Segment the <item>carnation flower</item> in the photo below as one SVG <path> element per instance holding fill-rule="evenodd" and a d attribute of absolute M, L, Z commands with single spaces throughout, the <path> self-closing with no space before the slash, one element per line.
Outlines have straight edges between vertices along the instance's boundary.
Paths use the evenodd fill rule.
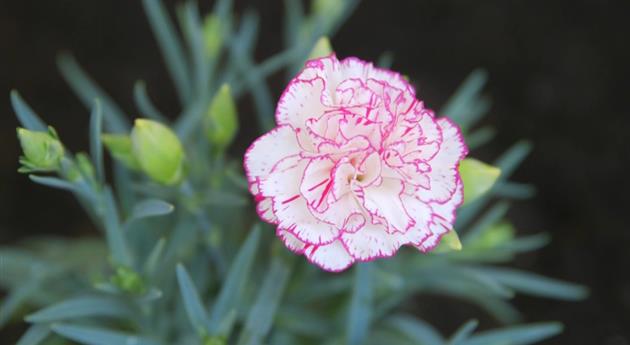
<path fill-rule="evenodd" d="M 355 57 L 339 61 L 334 55 L 308 61 L 303 69 L 289 84 L 280 99 L 276 112 L 277 127 L 256 140 L 246 152 L 244 163 L 251 191 L 255 196 L 258 213 L 262 219 L 277 226 L 277 235 L 288 248 L 328 271 L 342 271 L 355 262 L 393 256 L 402 245 L 411 245 L 424 252 L 434 249 L 443 235 L 452 229 L 456 210 L 463 200 L 463 187 L 458 170 L 459 163 L 468 152 L 459 128 L 447 118 L 438 118 L 417 99 L 414 88 L 398 73 L 376 67 Z"/>

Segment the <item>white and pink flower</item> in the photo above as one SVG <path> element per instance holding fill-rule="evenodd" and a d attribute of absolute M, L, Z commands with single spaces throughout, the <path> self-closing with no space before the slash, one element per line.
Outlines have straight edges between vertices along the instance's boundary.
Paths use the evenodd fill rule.
<path fill-rule="evenodd" d="M 463 199 L 463 187 L 458 171 L 458 164 L 468 152 L 458 127 L 446 118 L 438 118 L 417 99 L 414 88 L 398 73 L 378 68 L 357 58 L 348 58 L 341 61 L 332 56 L 308 61 L 303 69 L 289 84 L 281 97 L 276 110 L 277 127 L 255 141 L 246 152 L 244 165 L 260 218 L 277 226 L 277 234 L 289 249 L 305 256 L 308 260 L 328 271 L 342 271 L 357 261 L 369 261 L 376 258 L 393 256 L 402 245 L 412 245 L 424 252 L 431 250 L 439 243 L 441 236 L 451 230 L 455 219 L 455 211 Z"/>

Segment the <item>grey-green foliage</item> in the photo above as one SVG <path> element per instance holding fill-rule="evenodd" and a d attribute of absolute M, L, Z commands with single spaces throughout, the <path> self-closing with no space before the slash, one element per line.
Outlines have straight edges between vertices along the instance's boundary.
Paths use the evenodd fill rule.
<path fill-rule="evenodd" d="M 102 234 L 102 239 L 31 238 L 15 246 L 0 247 L 0 287 L 7 293 L 0 306 L 0 326 L 23 319 L 32 325 L 17 344 L 83 344 L 422 344 L 426 345 L 529 344 L 560 333 L 562 327 L 556 323 L 518 325 L 475 333 L 477 321 L 466 322 L 452 337 L 444 336 L 427 321 L 400 309 L 413 296 L 427 292 L 449 296 L 477 305 L 505 325 L 520 321 L 520 316 L 509 300 L 517 293 L 574 301 L 587 295 L 583 287 L 508 268 L 492 266 L 509 262 L 516 254 L 540 248 L 548 242 L 547 235 L 517 236 L 504 218 L 510 200 L 531 196 L 533 187 L 508 180 L 529 151 L 529 143 L 517 143 L 494 163 L 503 170 L 499 181 L 487 194 L 459 209 L 457 228 L 464 245 L 463 251 L 424 255 L 405 248 L 395 258 L 362 264 L 343 274 L 328 274 L 291 255 L 273 239 L 271 227 L 257 224 L 248 202 L 247 185 L 240 168 L 240 157 L 230 158 L 209 144 L 200 125 L 220 85 L 229 84 L 235 97 L 252 94 L 260 132 L 272 126 L 274 100 L 265 80 L 270 75 L 285 68 L 291 76 L 302 63 L 319 37 L 334 34 L 359 1 L 314 0 L 310 11 L 305 11 L 301 1 L 285 0 L 285 49 L 257 64 L 253 56 L 259 22 L 256 12 L 235 15 L 230 0 L 218 0 L 213 10 L 209 53 L 204 36 L 203 20 L 194 1 L 185 2 L 176 8 L 176 24 L 160 0 L 142 1 L 181 105 L 180 114 L 168 120 L 151 100 L 148 86 L 139 80 L 133 88 L 137 109 L 122 110 L 68 54 L 58 60 L 60 71 L 81 100 L 92 110 L 90 133 L 90 155 L 65 153 L 57 176 L 30 175 L 34 182 L 73 193 Z M 185 181 L 176 186 L 158 185 L 114 160 L 112 179 L 105 178 L 101 132 L 128 134 L 132 125 L 126 111 L 171 125 L 185 146 L 187 161 Z M 480 94 L 487 77 L 483 70 L 472 72 L 445 107 L 445 113 L 461 125 L 472 148 L 488 142 L 495 132 L 489 127 L 475 128 L 477 121 L 489 110 L 489 100 Z M 48 126 L 14 90 L 10 97 L 18 119 L 26 129 L 42 131 Z M 385 54 L 382 64 L 391 64 L 392 54 Z"/>

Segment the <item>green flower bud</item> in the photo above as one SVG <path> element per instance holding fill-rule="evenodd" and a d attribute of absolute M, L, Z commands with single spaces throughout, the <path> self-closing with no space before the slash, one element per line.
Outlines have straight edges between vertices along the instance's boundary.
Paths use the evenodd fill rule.
<path fill-rule="evenodd" d="M 238 128 L 238 122 L 236 106 L 232 97 L 229 85 L 224 84 L 215 95 L 210 105 L 204 121 L 204 126 L 207 138 L 213 144 L 219 147 L 219 149 L 223 149 L 229 145 L 233 140 Z"/>
<path fill-rule="evenodd" d="M 330 41 L 328 37 L 324 36 L 323 36 L 318 39 L 318 40 L 311 51 L 308 57 L 308 60 L 313 59 L 324 57 L 325 57 L 331 54 L 333 50 Z"/>
<path fill-rule="evenodd" d="M 121 162 L 126 166 L 131 169 L 136 170 L 140 170 L 140 166 L 136 158 L 133 153 L 132 142 L 131 138 L 127 135 L 111 134 L 102 134 L 101 137 L 103 143 L 113 158 Z"/>
<path fill-rule="evenodd" d="M 499 168 L 489 165 L 475 159 L 467 158 L 460 162 L 459 170 L 464 186 L 464 205 L 478 198 L 487 192 L 494 184 L 500 175 L 501 171 Z"/>
<path fill-rule="evenodd" d="M 213 14 L 210 14 L 205 17 L 204 22 L 203 29 L 203 33 L 205 48 L 206 55 L 211 58 L 215 57 L 219 54 L 223 41 L 222 28 L 222 24 L 221 19 L 217 16 Z"/>
<path fill-rule="evenodd" d="M 183 179 L 184 171 L 184 151 L 181 142 L 173 131 L 166 126 L 158 122 L 146 119 L 136 119 L 131 135 L 132 147 L 133 153 L 142 171 L 155 181 L 165 185 L 174 185 L 178 183 Z"/>
<path fill-rule="evenodd" d="M 119 288 L 124 291 L 139 295 L 146 292 L 146 287 L 143 280 L 141 276 L 133 270 L 127 267 L 119 266 L 116 270 L 115 274 L 111 278 L 111 283 Z"/>
<path fill-rule="evenodd" d="M 23 151 L 23 156 L 19 158 L 22 165 L 18 171 L 25 173 L 37 171 L 56 171 L 59 169 L 61 160 L 64 155 L 64 149 L 54 129 L 50 126 L 48 132 L 38 131 L 33 131 L 22 128 L 17 128 L 17 135 Z"/>
<path fill-rule="evenodd" d="M 95 181 L 95 170 L 91 160 L 87 154 L 83 152 L 75 154 L 75 162 L 71 162 L 63 168 L 64 175 L 67 180 L 74 182 L 82 180 L 86 177 L 91 181 Z"/>

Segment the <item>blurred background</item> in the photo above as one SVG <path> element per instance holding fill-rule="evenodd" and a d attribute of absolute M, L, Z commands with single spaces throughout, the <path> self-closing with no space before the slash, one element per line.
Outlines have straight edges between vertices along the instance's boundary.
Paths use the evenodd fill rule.
<path fill-rule="evenodd" d="M 393 68 L 411 77 L 427 106 L 438 109 L 470 71 L 479 66 L 489 71 L 489 83 L 485 90 L 494 106 L 484 123 L 497 127 L 497 140 L 471 155 L 490 161 L 518 139 L 527 138 L 536 146 L 515 177 L 516 181 L 534 183 L 539 190 L 535 198 L 514 204 L 509 216 L 521 233 L 549 232 L 553 237 L 552 244 L 536 253 L 520 257 L 514 265 L 539 273 L 585 284 L 592 290 L 588 300 L 576 303 L 517 297 L 515 302 L 528 321 L 561 320 L 566 326 L 565 333 L 545 344 L 630 344 L 630 230 L 623 218 L 629 207 L 630 184 L 627 180 L 630 164 L 630 147 L 625 141 L 630 131 L 630 49 L 628 44 L 630 1 L 515 1 L 491 0 L 480 2 L 431 0 L 381 2 L 366 0 L 331 41 L 339 57 L 353 56 L 375 61 L 384 50 L 393 53 Z M 43 118 L 54 125 L 71 151 L 87 150 L 87 112 L 67 87 L 55 66 L 56 53 L 70 50 L 96 81 L 127 110 L 133 111 L 132 87 L 136 79 L 146 80 L 152 99 L 166 113 L 177 114 L 177 100 L 139 1 L 89 1 L 67 0 L 45 1 L 0 1 L 0 217 L 0 244 L 9 244 L 31 235 L 90 236 L 97 232 L 70 195 L 36 185 L 17 173 L 19 145 L 15 135 L 16 120 L 9 102 L 9 90 L 15 87 Z M 480 316 L 484 327 L 493 326 L 493 320 L 484 318 L 480 310 L 437 296 L 421 296 L 417 301 L 418 312 L 448 334 L 470 316 Z M 256 8 L 262 17 L 257 56 L 262 59 L 282 49 L 282 1 L 235 1 L 238 9 Z M 232 153 L 240 156 L 255 134 L 250 100 L 245 97 L 239 105 L 242 130 Z M 271 81 L 278 97 L 283 88 L 283 75 L 276 75 Z M 202 9 L 210 9 L 211 3 L 200 0 Z M 174 1 L 165 1 L 172 10 Z"/>

